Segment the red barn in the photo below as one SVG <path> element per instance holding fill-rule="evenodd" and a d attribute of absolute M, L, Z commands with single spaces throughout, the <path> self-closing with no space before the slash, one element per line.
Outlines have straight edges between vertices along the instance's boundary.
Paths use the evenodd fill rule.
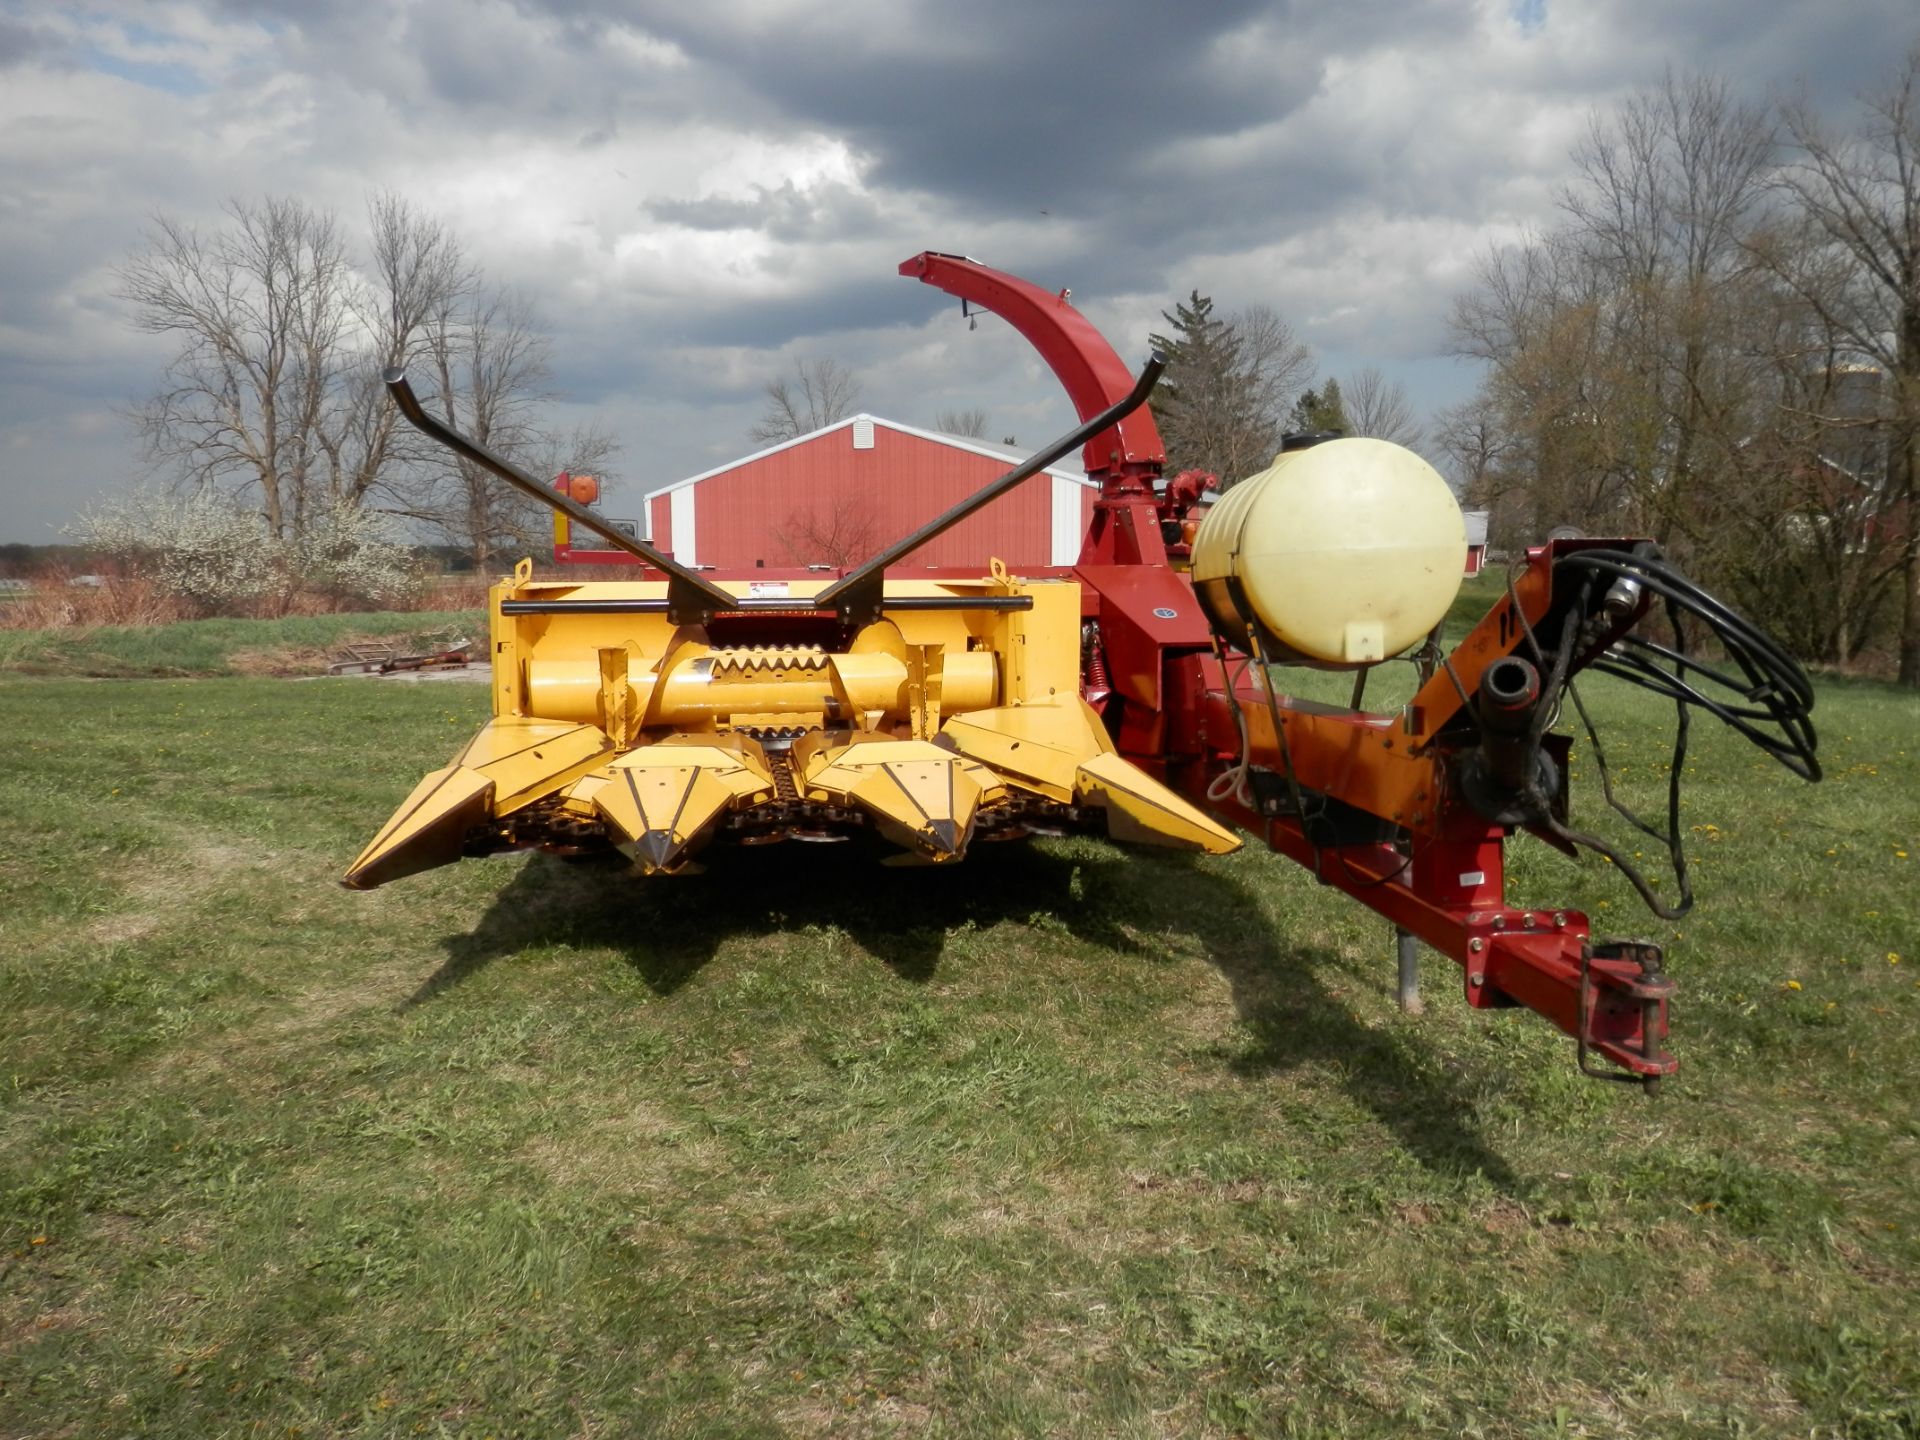
<path fill-rule="evenodd" d="M 857 563 L 950 507 L 1027 458 L 1018 452 L 862 414 L 646 494 L 644 527 L 651 543 L 683 562 L 730 573 L 813 564 L 841 566 Z M 983 567 L 996 556 L 1016 571 L 1076 562 L 1096 491 L 1079 470 L 1057 466 L 1042 472 L 925 546 L 903 566 Z"/>

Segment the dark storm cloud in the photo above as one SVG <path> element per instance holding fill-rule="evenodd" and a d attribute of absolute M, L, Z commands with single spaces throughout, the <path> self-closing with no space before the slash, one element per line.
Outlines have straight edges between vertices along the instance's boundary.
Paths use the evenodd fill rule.
<path fill-rule="evenodd" d="M 1841 105 L 1876 74 L 1888 73 L 1920 31 L 1920 14 L 1909 0 L 1861 0 L 1857 3 L 1757 6 L 1750 0 L 1695 0 L 1662 8 L 1656 25 L 1640 4 L 1622 1 L 1609 8 L 1619 42 L 1600 58 L 1606 76 L 1622 87 L 1646 85 L 1668 66 L 1677 72 L 1704 70 L 1726 78 L 1736 92 L 1761 103 L 1783 91 L 1802 86 L 1823 104 Z"/>
<path fill-rule="evenodd" d="M 31 60 L 44 60 L 53 56 L 63 48 L 52 34 L 42 28 L 0 14 L 0 70 L 8 69 Z"/>
<path fill-rule="evenodd" d="M 789 181 L 776 188 L 756 186 L 753 199 L 710 196 L 686 199 L 655 196 L 641 206 L 650 217 L 665 223 L 702 231 L 755 231 L 783 243 L 819 242 L 839 239 L 870 230 L 881 218 L 873 199 L 845 185 L 816 186 L 804 191 Z"/>
<path fill-rule="evenodd" d="M 1137 0 L 1088 9 L 998 1 L 967 7 L 887 7 L 888 32 L 874 37 L 857 12 L 847 23 L 798 33 L 779 25 L 743 25 L 715 11 L 672 6 L 640 7 L 650 27 L 702 65 L 776 107 L 790 122 L 845 136 L 869 163 L 864 178 L 875 188 L 923 193 L 992 215 L 1051 213 L 1103 224 L 1178 233 L 1249 221 L 1249 199 L 1271 226 L 1272 169 L 1195 167 L 1179 159 L 1188 142 L 1238 135 L 1283 121 L 1322 90 L 1332 58 L 1369 47 L 1435 45 L 1457 41 L 1473 24 L 1470 11 L 1453 3 L 1362 3 L 1330 11 L 1250 3 L 1183 8 Z M 1288 177 L 1296 201 L 1341 193 L 1337 175 L 1324 184 L 1305 172 Z M 1244 186 L 1257 178 L 1269 194 L 1251 196 Z"/>
<path fill-rule="evenodd" d="M 380 97 L 399 114 L 445 119 L 466 131 L 527 136 L 577 128 L 583 138 L 600 140 L 649 121 L 715 114 L 736 125 L 774 117 L 753 88 L 723 70 L 689 67 L 622 42 L 622 38 L 647 39 L 621 16 L 574 13 L 567 6 L 490 4 L 464 0 L 421 0 L 378 8 L 349 0 L 274 0 L 264 7 L 247 0 L 221 0 L 226 14 L 252 20 L 264 9 L 273 15 L 281 54 L 303 73 L 318 75 L 356 94 Z"/>
<path fill-rule="evenodd" d="M 726 391 L 709 376 L 689 369 L 679 358 L 683 350 L 733 347 L 773 351 L 794 336 L 822 337 L 919 325 L 952 301 L 901 278 L 888 266 L 881 273 L 845 276 L 795 297 L 716 306 L 689 307 L 669 317 L 634 309 L 602 316 L 602 326 L 578 329 L 576 339 L 554 356 L 554 385 L 573 402 L 591 404 L 636 386 L 660 397 L 687 400 Z M 733 394 L 757 396 L 763 381 L 778 367 L 771 359 L 764 368 L 734 384 Z"/>
<path fill-rule="evenodd" d="M 356 231 L 366 191 L 392 187 L 449 222 L 495 279 L 526 291 L 554 342 L 554 390 L 629 435 L 647 435 L 647 471 L 688 474 L 736 451 L 763 384 L 799 354 L 829 355 L 862 370 L 875 409 L 983 403 L 1023 433 L 1049 428 L 1059 396 L 1025 346 L 965 330 L 949 297 L 895 276 L 894 265 L 922 247 L 967 253 L 1073 296 L 1133 362 L 1157 311 L 1196 285 L 1230 308 L 1268 302 L 1303 330 L 1329 369 L 1432 354 L 1472 253 L 1528 224 L 1547 223 L 1584 115 L 1673 70 L 1708 69 L 1757 102 L 1800 87 L 1829 113 L 1880 81 L 1920 29 L 1911 0 L 1711 0 L 1654 6 L 1643 0 L 1329 0 L 1184 6 L 1121 0 L 1095 7 L 990 0 L 962 7 L 905 0 L 701 0 L 208 0 L 157 7 L 121 0 L 71 7 L 0 6 L 0 447 L 6 484 L 64 463 L 41 439 L 140 394 L 165 360 L 111 300 L 111 272 L 154 209 L 217 226 L 221 199 L 283 193 L 335 211 Z"/>
<path fill-rule="evenodd" d="M 1235 129 L 1289 109 L 1313 92 L 1317 66 L 1258 75 L 1233 72 L 1215 52 L 1220 43 L 1264 9 L 1248 0 L 1195 9 L 1134 0 L 1087 9 L 991 0 L 966 7 L 901 5 L 870 17 L 851 10 L 843 23 L 799 29 L 785 25 L 741 23 L 720 10 L 661 5 L 641 8 L 650 30 L 674 42 L 702 67 L 765 99 L 790 121 L 845 136 L 870 162 L 869 183 L 942 195 L 1000 212 L 1025 208 L 1102 209 L 1139 203 L 1127 176 L 1140 153 L 1187 136 Z"/>
<path fill-rule="evenodd" d="M 1324 88 L 1328 58 L 1379 44 L 1434 45 L 1456 40 L 1472 21 L 1455 4 L 1371 4 L 1295 17 L 1286 8 L 1241 2 L 1197 11 L 1135 1 L 1089 13 L 1005 2 L 967 8 L 891 6 L 882 13 L 801 29 L 776 20 L 748 24 L 729 12 L 673 6 L 610 7 L 559 1 L 520 9 L 561 23 L 589 51 L 614 21 L 632 18 L 689 57 L 694 85 L 728 97 L 753 96 L 748 112 L 776 113 L 787 125 L 844 136 L 863 160 L 868 190 L 928 196 L 948 212 L 927 244 L 966 250 L 967 217 L 1047 216 L 1078 225 L 1076 284 L 1110 295 L 1162 287 L 1168 266 L 1197 247 L 1227 252 L 1307 231 L 1349 202 L 1356 189 L 1377 185 L 1389 208 L 1471 211 L 1476 188 L 1426 165 L 1396 169 L 1391 145 L 1363 157 L 1270 144 L 1236 158 L 1197 164 L 1182 147 L 1276 126 Z M 789 190 L 755 197 L 657 193 L 644 203 L 654 219 L 702 230 L 750 229 L 784 245 L 835 238 L 869 221 L 870 202 L 854 214 L 822 214 L 822 198 Z M 704 317 L 701 328 L 777 340 L 778 311 L 749 317 Z"/>

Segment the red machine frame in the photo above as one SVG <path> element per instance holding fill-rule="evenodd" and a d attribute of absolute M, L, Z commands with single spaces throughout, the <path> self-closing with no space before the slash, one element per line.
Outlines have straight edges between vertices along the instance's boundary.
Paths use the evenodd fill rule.
<path fill-rule="evenodd" d="M 1197 490 L 1160 484 L 1165 456 L 1157 429 L 1145 406 L 1085 446 L 1086 470 L 1101 488 L 1075 574 L 1095 636 L 1083 686 L 1102 707 L 1121 753 L 1138 765 L 1463 966 L 1466 998 L 1476 1008 L 1524 1004 L 1577 1040 L 1630 1075 L 1650 1082 L 1676 1068 L 1664 1045 L 1670 989 L 1657 947 L 1640 943 L 1595 944 L 1586 915 L 1571 908 L 1516 909 L 1504 899 L 1504 842 L 1511 828 L 1485 821 L 1454 789 L 1442 735 L 1462 710 L 1487 666 L 1521 648 L 1529 629 L 1542 630 L 1553 605 L 1552 560 L 1568 542 L 1532 551 L 1516 583 L 1397 715 L 1329 711 L 1269 693 L 1242 668 L 1236 685 L 1187 578 L 1169 562 Z M 1133 375 L 1093 325 L 1059 294 L 961 257 L 927 252 L 902 263 L 900 272 L 1006 318 L 1054 368 L 1083 422 L 1112 405 L 1133 387 Z M 1328 844 L 1298 815 L 1284 813 L 1285 801 L 1216 797 L 1218 776 L 1242 758 L 1242 724 L 1247 762 L 1270 773 L 1289 772 L 1299 787 L 1390 826 L 1401 839 Z M 1645 600 L 1616 627 L 1628 630 L 1645 609 Z"/>

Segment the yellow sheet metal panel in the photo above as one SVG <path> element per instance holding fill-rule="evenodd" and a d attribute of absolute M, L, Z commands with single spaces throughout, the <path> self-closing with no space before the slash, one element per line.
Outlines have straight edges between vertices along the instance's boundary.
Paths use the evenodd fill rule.
<path fill-rule="evenodd" d="M 556 791 L 612 755 L 613 745 L 601 731 L 589 726 L 497 716 L 470 740 L 448 766 L 423 780 L 348 870 L 343 882 L 355 888 L 366 888 L 460 858 L 467 830 L 491 817 L 503 816 Z"/>
<path fill-rule="evenodd" d="M 496 712 L 599 724 L 605 715 L 602 651 L 622 644 L 629 650 L 630 711 L 646 715 L 649 727 L 725 723 L 729 712 L 799 715 L 831 712 L 832 686 L 818 686 L 804 650 L 773 646 L 738 651 L 710 647 L 673 627 L 663 615 L 626 613 L 501 616 L 498 600 L 662 601 L 667 587 L 661 582 L 595 582 L 558 584 L 527 579 L 495 588 L 493 622 L 497 665 Z M 1033 612 L 947 610 L 890 612 L 857 634 L 842 658 L 818 653 L 817 668 L 832 667 L 848 707 L 898 720 L 909 713 L 907 648 L 920 646 L 938 655 L 939 711 L 946 714 L 1000 704 L 1007 651 L 1018 646 L 1018 673 L 1035 677 L 1021 698 L 1045 698 L 1077 683 L 1078 587 L 1067 583 L 1030 586 L 1013 583 L 908 581 L 888 582 L 888 599 L 943 598 L 1032 593 Z M 823 587 L 823 581 L 788 581 L 790 599 L 803 599 Z M 759 692 L 731 687 L 758 683 L 778 685 Z M 744 591 L 745 582 L 727 582 L 732 592 Z"/>
<path fill-rule="evenodd" d="M 941 732 L 965 756 L 987 765 L 1015 783 L 1064 804 L 1073 803 L 1081 763 L 1110 749 L 1110 741 L 1092 712 L 1076 694 L 1069 703 L 1002 707 L 950 719 Z"/>
<path fill-rule="evenodd" d="M 990 771 L 949 750 L 924 741 L 892 739 L 868 735 L 846 744 L 808 746 L 796 758 L 804 767 L 804 787 L 809 799 L 855 804 L 869 813 L 885 837 L 927 860 L 942 864 L 964 855 L 980 807 L 1003 800 L 1006 789 Z"/>
<path fill-rule="evenodd" d="M 522 692 L 516 628 L 512 619 L 502 612 L 501 602 L 516 593 L 517 581 L 510 578 L 491 587 L 489 593 L 489 621 L 492 712 L 497 718 L 525 714 Z"/>
<path fill-rule="evenodd" d="M 493 814 L 504 815 L 548 794 L 613 755 L 613 744 L 597 727 L 532 720 L 495 720 L 482 730 L 455 763 L 483 772 L 494 783 Z"/>
<path fill-rule="evenodd" d="M 623 644 L 599 649 L 599 689 L 595 722 L 618 748 L 625 748 L 634 741 L 643 707 L 636 703 L 630 677 L 632 654 Z"/>
<path fill-rule="evenodd" d="M 894 627 L 906 645 L 937 646 L 950 651 L 966 651 L 970 638 L 987 635 L 991 627 L 993 615 L 986 611 L 906 611 L 884 612 L 886 621 Z M 888 584 L 889 597 L 897 594 L 893 586 Z"/>
<path fill-rule="evenodd" d="M 787 790 L 788 756 L 770 757 L 745 729 L 792 737 L 792 780 L 811 803 L 862 810 L 882 833 L 922 860 L 944 863 L 963 854 L 981 809 L 1006 804 L 1009 783 L 1069 805 L 1079 799 L 1080 765 L 1110 747 L 1098 720 L 1078 698 L 1079 586 L 1013 580 L 1000 565 L 978 582 L 908 581 L 888 584 L 887 599 L 1029 596 L 1031 609 L 898 610 L 861 629 L 840 653 L 804 639 L 751 646 L 715 646 L 704 629 L 675 627 L 661 612 L 608 609 L 506 615 L 504 600 L 664 601 L 662 582 L 536 582 L 525 562 L 491 593 L 495 717 L 449 765 L 423 782 L 348 871 L 348 884 L 369 885 L 457 858 L 478 826 L 490 845 L 573 846 L 581 823 L 600 820 L 611 840 L 649 869 L 673 869 L 729 815 L 772 802 Z M 930 744 L 941 728 L 977 715 L 986 720 Z M 792 582 L 790 598 L 802 599 L 827 582 Z"/>
<path fill-rule="evenodd" d="M 747 736 L 678 735 L 627 753 L 573 783 L 565 795 L 569 809 L 578 814 L 580 805 L 604 819 L 623 840 L 617 845 L 648 873 L 678 869 L 692 848 L 730 811 L 771 799 L 777 791 L 763 750 Z"/>
<path fill-rule="evenodd" d="M 691 846 L 729 810 L 736 796 L 706 765 L 684 764 L 621 768 L 576 782 L 573 793 L 589 801 L 623 839 L 618 846 L 649 874 L 679 868 Z"/>
<path fill-rule="evenodd" d="M 833 678 L 826 666 L 793 679 L 720 672 L 713 654 L 677 656 L 656 687 L 648 723 L 667 726 L 699 726 L 727 722 L 737 711 L 767 715 L 821 714 L 835 695 Z"/>
<path fill-rule="evenodd" d="M 602 668 L 596 652 L 565 658 L 534 658 L 525 662 L 525 691 L 529 713 L 548 719 L 595 724 L 601 712 Z M 630 714 L 644 714 L 652 676 L 634 673 L 632 660 L 628 669 L 628 704 Z"/>
<path fill-rule="evenodd" d="M 1081 796 L 1106 807 L 1109 833 L 1116 840 L 1206 851 L 1213 854 L 1229 853 L 1241 847 L 1242 840 L 1165 786 L 1151 778 L 1116 753 L 1106 753 L 1082 764 L 1078 785 Z"/>
<path fill-rule="evenodd" d="M 843 690 L 846 700 L 859 712 L 876 712 L 889 718 L 904 718 L 907 712 L 907 698 L 904 692 L 908 672 L 904 660 L 888 653 L 871 651 L 863 653 L 837 654 L 830 657 L 830 662 Z"/>
<path fill-rule="evenodd" d="M 708 763 L 717 763 L 724 757 L 741 766 L 749 773 L 770 784 L 770 761 L 763 746 L 751 736 L 732 734 L 702 733 L 679 734 L 665 737 L 613 762 L 617 765 L 666 763 L 663 758 L 679 750 L 719 751 Z"/>
<path fill-rule="evenodd" d="M 1223 637 L 1245 648 L 1247 624 L 1255 619 L 1284 646 L 1307 661 L 1336 666 L 1375 662 L 1417 643 L 1444 617 L 1462 582 L 1466 549 L 1464 518 L 1446 481 L 1417 454 L 1383 440 L 1356 438 L 1331 441 L 1279 456 L 1271 467 L 1231 488 L 1203 520 L 1193 545 L 1192 573 L 1198 595 Z"/>
<path fill-rule="evenodd" d="M 692 766 L 706 770 L 738 799 L 770 798 L 776 786 L 768 762 L 760 745 L 749 737 L 682 734 L 636 749 L 609 762 L 609 772 Z"/>
<path fill-rule="evenodd" d="M 468 830 L 487 819 L 494 783 L 483 773 L 454 764 L 429 774 L 420 782 L 343 875 L 341 883 L 349 888 L 367 889 L 460 859 Z"/>
<path fill-rule="evenodd" d="M 907 664 L 886 651 L 828 654 L 821 651 L 755 655 L 690 645 L 678 649 L 668 663 L 665 680 L 636 668 L 645 657 L 629 659 L 626 711 L 655 727 L 742 723 L 742 716 L 822 716 L 836 707 L 898 720 L 907 717 Z M 542 718 L 600 724 L 606 715 L 603 690 L 607 680 L 601 651 L 528 660 L 525 667 L 528 708 Z M 991 652 L 963 652 L 945 658 L 954 663 L 950 678 L 943 673 L 942 708 L 976 708 L 993 700 L 997 671 Z"/>
<path fill-rule="evenodd" d="M 1038 581 L 1018 584 L 1013 591 L 1032 598 L 1031 610 L 1004 612 L 993 633 L 993 644 L 1001 659 L 1003 704 L 1016 705 L 1039 703 L 1078 694 L 1080 649 L 1080 588 L 1075 583 Z"/>

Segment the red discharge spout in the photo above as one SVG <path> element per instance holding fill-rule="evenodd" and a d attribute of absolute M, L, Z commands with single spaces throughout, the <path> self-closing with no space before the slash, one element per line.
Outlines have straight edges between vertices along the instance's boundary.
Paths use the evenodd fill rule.
<path fill-rule="evenodd" d="M 1033 345 L 1062 383 L 1083 422 L 1114 406 L 1133 390 L 1136 378 L 1096 328 L 1068 302 L 1066 291 L 1056 293 L 963 257 L 928 251 L 902 262 L 898 273 L 922 281 L 1004 318 Z M 1165 462 L 1164 446 L 1149 410 L 1144 405 L 1092 438 L 1083 449 L 1083 463 L 1089 478 L 1102 482 L 1110 472 L 1157 476 Z"/>

